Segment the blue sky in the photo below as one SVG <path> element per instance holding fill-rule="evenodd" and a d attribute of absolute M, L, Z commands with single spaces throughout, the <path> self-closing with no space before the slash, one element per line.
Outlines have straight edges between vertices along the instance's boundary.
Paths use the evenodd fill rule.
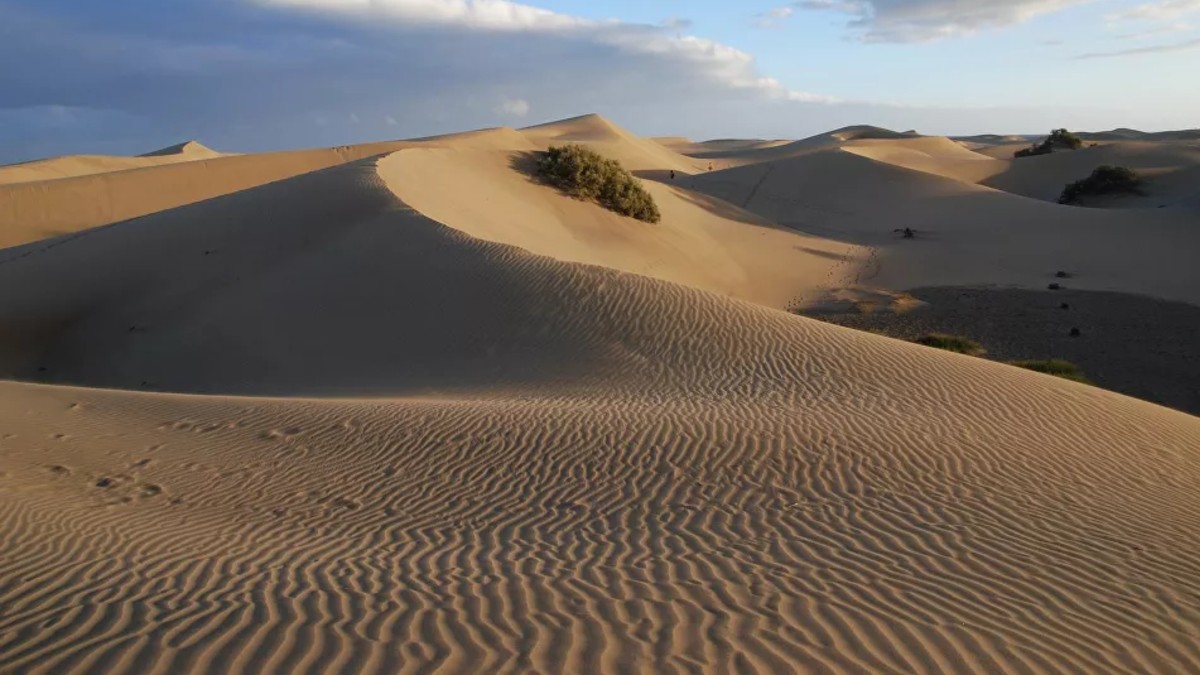
<path fill-rule="evenodd" d="M 827 0 L 716 2 L 671 0 L 168 0 L 0 0 L 0 163 L 75 152 L 135 153 L 193 137 L 223 150 L 247 151 L 361 142 L 499 125 L 519 126 L 596 111 L 640 134 L 695 137 L 802 137 L 845 125 L 865 123 L 937 134 L 1036 133 L 1058 126 L 1094 130 L 1122 126 L 1153 130 L 1200 126 L 1200 88 L 1194 84 L 1200 60 L 1200 0 Z"/>

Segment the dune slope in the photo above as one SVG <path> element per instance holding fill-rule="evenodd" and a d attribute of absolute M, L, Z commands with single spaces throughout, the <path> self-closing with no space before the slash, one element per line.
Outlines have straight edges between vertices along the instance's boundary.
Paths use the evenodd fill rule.
<path fill-rule="evenodd" d="M 392 151 L 412 144 L 398 143 L 376 143 L 347 147 L 207 158 L 203 155 L 175 154 L 136 158 L 122 158 L 120 167 L 105 166 L 94 171 L 82 171 L 65 178 L 0 184 L 0 247 L 9 247 L 127 220 L 352 161 Z"/>
<path fill-rule="evenodd" d="M 398 196 L 422 213 L 477 238 L 513 245 L 561 260 L 594 264 L 676 282 L 781 309 L 802 303 L 817 290 L 846 284 L 861 264 L 858 247 L 790 231 L 730 204 L 680 187 L 676 181 L 643 181 L 663 213 L 663 221 L 652 226 L 565 196 L 536 182 L 529 142 L 507 144 L 480 138 L 465 146 L 412 149 L 393 154 L 381 164 L 381 174 Z M 613 145 L 607 149 L 626 156 L 638 149 Z M 472 199 L 462 199 L 463 189 L 471 190 Z"/>
<path fill-rule="evenodd" d="M 1073 273 L 1071 287 L 1142 294 L 1200 304 L 1200 273 L 1189 261 L 1190 252 L 1200 245 L 1200 228 L 1195 228 L 1195 212 L 1188 209 L 1086 209 L 1038 201 L 955 178 L 884 161 L 897 155 L 908 161 L 914 157 L 903 141 L 886 153 L 853 147 L 828 149 L 779 160 L 756 163 L 688 178 L 684 186 L 729 202 L 772 221 L 817 236 L 866 246 L 866 263 L 855 282 L 886 288 L 995 284 L 1045 289 L 1059 269 Z M 903 240 L 893 231 L 907 226 L 918 231 L 917 239 Z M 960 159 L 987 167 L 996 160 Z M 947 175 L 958 169 L 942 165 Z"/>
<path fill-rule="evenodd" d="M 6 382 L 0 388 L 0 670 L 15 672 L 748 672 L 1185 672 L 1200 668 L 1200 497 L 1200 420 L 1143 402 L 1025 371 L 833 327 L 670 282 L 543 256 L 447 228 L 399 199 L 406 177 L 378 175 L 390 161 L 364 160 L 70 237 L 5 251 L 0 263 L 1 299 L 4 368 L 20 376 L 95 387 L 153 387 L 220 395 L 201 396 Z M 237 398 L 234 393 L 270 393 L 294 398 Z M 333 392 L 357 399 L 294 399 Z"/>
<path fill-rule="evenodd" d="M 117 171 L 122 171 L 219 157 L 223 155 L 193 140 L 134 157 L 87 155 L 77 155 L 34 161 L 11 165 L 0 166 L 0 185 L 52 180 Z"/>

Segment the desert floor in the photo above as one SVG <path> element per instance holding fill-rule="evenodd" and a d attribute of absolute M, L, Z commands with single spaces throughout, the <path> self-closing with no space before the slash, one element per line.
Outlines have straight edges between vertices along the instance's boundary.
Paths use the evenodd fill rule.
<path fill-rule="evenodd" d="M 855 127 L 800 141 L 647 139 L 593 115 L 552 124 L 338 148 L 232 156 L 190 142 L 141 157 L 66 157 L 0 168 L 0 559 L 0 672 L 709 673 L 1175 673 L 1200 671 L 1200 419 L 1196 418 L 1200 287 L 1200 143 L 1190 135 L 1091 136 L 1085 149 L 1013 161 L 1020 138 L 952 139 Z M 564 196 L 531 177 L 535 153 L 562 142 L 585 143 L 640 175 L 664 214 L 651 226 Z M 933 329 L 974 335 L 998 358 L 1072 358 L 1102 387 L 1085 385 L 798 315 L 808 314 L 905 338 Z M 1064 183 L 1115 162 L 1147 175 L 1144 193 L 1071 208 L 1053 203 Z"/>

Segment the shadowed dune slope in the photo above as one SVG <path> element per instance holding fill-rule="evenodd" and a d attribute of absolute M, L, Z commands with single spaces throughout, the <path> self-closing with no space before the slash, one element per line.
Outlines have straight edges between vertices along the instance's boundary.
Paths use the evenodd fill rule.
<path fill-rule="evenodd" d="M 1200 454 L 1200 420 L 1146 403 L 1043 375 L 842 329 L 664 281 L 550 258 L 470 237 L 414 211 L 387 189 L 375 160 L 364 160 L 101 229 L 4 252 L 0 265 L 0 303 L 5 368 L 21 376 L 92 385 L 229 393 L 378 395 L 377 400 L 260 399 L 110 391 L 7 382 L 0 384 L 0 547 L 0 669 L 9 672 L 646 672 L 1185 672 L 1200 668 Z"/>

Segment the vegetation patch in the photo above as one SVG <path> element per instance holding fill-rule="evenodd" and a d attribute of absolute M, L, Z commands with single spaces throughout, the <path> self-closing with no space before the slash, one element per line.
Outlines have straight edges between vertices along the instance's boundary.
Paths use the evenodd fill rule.
<path fill-rule="evenodd" d="M 589 148 L 575 143 L 551 148 L 538 162 L 537 173 L 541 179 L 575 198 L 594 202 L 614 212 L 646 222 L 655 223 L 661 221 L 661 214 L 652 196 L 644 189 L 639 181 L 616 161 L 602 156 Z"/>
<path fill-rule="evenodd" d="M 1081 198 L 1086 196 L 1110 194 L 1119 192 L 1138 193 L 1141 180 L 1135 171 L 1126 167 L 1105 165 L 1097 168 L 1086 178 L 1068 184 L 1064 189 L 1059 199 L 1059 203 L 1071 205 L 1079 203 Z"/>
<path fill-rule="evenodd" d="M 1083 141 L 1075 134 L 1064 128 L 1053 130 L 1049 136 L 1040 143 L 1017 151 L 1014 156 L 1018 158 L 1048 154 L 1060 149 L 1075 150 L 1083 147 Z"/>
<path fill-rule="evenodd" d="M 980 343 L 965 337 L 939 333 L 932 333 L 916 339 L 916 343 L 943 350 L 973 356 L 981 356 L 986 354 L 986 350 Z"/>
<path fill-rule="evenodd" d="M 1076 364 L 1065 360 L 1056 359 L 1048 360 L 1027 360 L 1010 362 L 1011 365 L 1062 378 L 1086 384 L 1093 384 Z"/>

